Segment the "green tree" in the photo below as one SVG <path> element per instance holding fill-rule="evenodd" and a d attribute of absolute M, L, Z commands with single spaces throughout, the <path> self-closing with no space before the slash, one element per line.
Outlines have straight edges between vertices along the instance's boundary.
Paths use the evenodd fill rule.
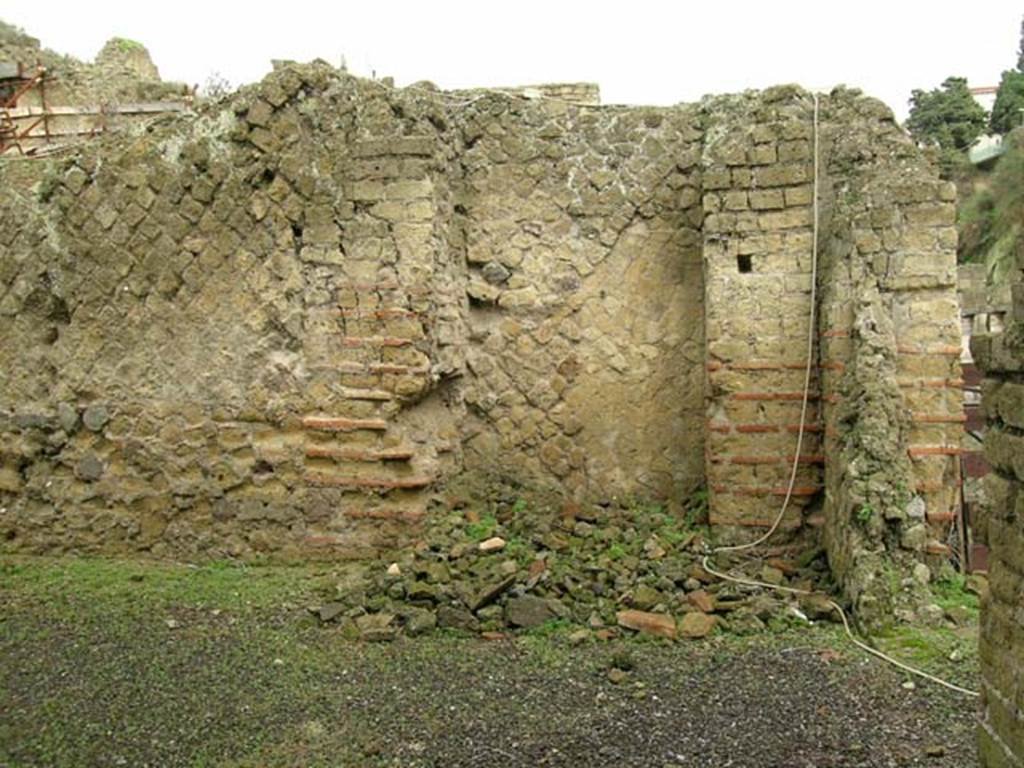
<path fill-rule="evenodd" d="M 1020 72 L 1024 72 L 1024 19 L 1022 19 L 1021 26 L 1020 42 L 1018 51 L 1017 70 Z"/>
<path fill-rule="evenodd" d="M 920 144 L 939 146 L 945 153 L 965 151 L 985 129 L 987 121 L 985 110 L 975 101 L 968 88 L 966 77 L 948 77 L 939 88 L 928 91 L 916 89 L 912 92 L 910 103 L 911 107 L 906 128 Z"/>
<path fill-rule="evenodd" d="M 1016 70 L 1003 71 L 990 119 L 990 130 L 994 133 L 1004 134 L 1024 124 L 1024 20 L 1022 20 L 1020 40 Z"/>
<path fill-rule="evenodd" d="M 1017 127 L 1021 126 L 1024 119 L 1024 72 L 1012 70 L 1003 71 L 990 119 L 990 128 L 993 133 L 1005 134 Z"/>

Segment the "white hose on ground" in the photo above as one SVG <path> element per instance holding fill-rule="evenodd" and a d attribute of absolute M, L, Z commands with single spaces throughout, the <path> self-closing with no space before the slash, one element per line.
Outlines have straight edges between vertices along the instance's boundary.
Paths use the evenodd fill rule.
<path fill-rule="evenodd" d="M 806 350 L 806 363 L 796 450 L 793 458 L 787 490 L 781 507 L 769 529 L 754 541 L 738 545 L 715 547 L 703 558 L 702 565 L 707 572 L 721 579 L 740 585 L 763 588 L 798 595 L 812 595 L 812 591 L 770 584 L 766 582 L 732 576 L 717 570 L 711 565 L 711 557 L 717 553 L 750 550 L 768 541 L 778 529 L 791 502 L 799 467 L 806 421 L 814 359 L 814 345 L 816 326 L 816 299 L 818 260 L 819 200 L 819 96 L 813 93 L 813 172 L 812 203 L 812 250 L 810 304 Z M 828 605 L 840 615 L 846 634 L 853 643 L 863 651 L 904 671 L 967 696 L 978 697 L 979 693 L 954 684 L 904 663 L 864 643 L 853 634 L 845 611 L 836 601 L 829 600 Z"/>
<path fill-rule="evenodd" d="M 867 653 L 891 664 L 904 671 L 935 683 L 962 694 L 973 697 L 980 696 L 978 692 L 964 688 L 906 664 L 868 645 L 856 637 L 852 631 L 844 609 L 834 600 L 828 599 L 828 606 L 839 614 L 847 637 L 858 647 Z M 813 591 L 788 587 L 750 579 L 738 578 L 716 570 L 710 563 L 710 556 L 704 556 L 702 563 L 703 568 L 709 573 L 716 577 L 739 585 L 764 588 L 797 595 L 813 595 Z"/>

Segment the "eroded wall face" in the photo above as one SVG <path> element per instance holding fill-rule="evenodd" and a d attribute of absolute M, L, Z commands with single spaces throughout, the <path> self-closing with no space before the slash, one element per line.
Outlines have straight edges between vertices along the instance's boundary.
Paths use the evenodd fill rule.
<path fill-rule="evenodd" d="M 703 353 L 703 291 L 700 264 L 700 133 L 698 109 L 583 109 L 555 101 L 504 101 L 459 116 L 467 144 L 461 159 L 464 171 L 462 196 L 469 294 L 468 326 L 470 337 L 466 469 L 500 471 L 557 485 L 579 499 L 654 498 L 678 504 L 702 484 L 703 385 L 700 369 Z"/>
<path fill-rule="evenodd" d="M 10 196 L 0 211 L 5 250 L 0 261 L 0 386 L 0 522 L 8 547 L 197 554 L 365 555 L 407 539 L 455 474 L 548 486 L 579 502 L 656 498 L 676 509 L 706 483 L 711 489 L 711 521 L 724 535 L 739 538 L 772 523 L 796 448 L 811 298 L 812 106 L 810 95 L 790 87 L 662 109 L 598 107 L 491 92 L 444 94 L 426 87 L 395 89 L 313 65 L 284 67 L 215 110 L 89 150 L 54 168 L 33 194 Z M 943 377 L 955 375 L 944 350 L 947 319 L 957 329 L 951 283 L 937 277 L 952 260 L 947 201 L 907 138 L 864 97 L 841 92 L 825 99 L 821 135 L 896 177 L 911 167 L 935 198 L 872 197 L 876 181 L 848 161 L 823 164 L 822 205 L 831 210 L 854 182 L 866 201 L 834 241 L 853 244 L 818 283 L 832 290 L 823 339 L 813 350 L 811 399 L 788 531 L 828 520 L 829 498 L 852 498 L 822 449 L 822 434 L 857 432 L 827 412 L 857 388 L 840 384 L 855 348 L 837 346 L 852 333 L 850 264 L 873 276 L 894 335 L 884 343 L 894 367 L 893 413 L 924 413 L 921 430 L 945 429 Z M 942 436 L 907 435 L 901 474 L 886 481 L 918 491 L 929 515 L 948 515 L 946 489 L 922 485 L 949 481 L 946 465 L 917 477 L 907 447 L 946 447 Z M 851 503 L 834 504 L 837 564 L 849 550 Z M 888 283 L 923 265 L 926 282 Z M 850 440 L 850 458 L 869 449 Z"/>
<path fill-rule="evenodd" d="M 12 548 L 248 555 L 255 552 L 364 555 L 406 539 L 456 469 L 560 487 L 576 498 L 652 497 L 678 504 L 703 481 L 702 286 L 699 265 L 699 110 L 602 110 L 491 93 L 454 101 L 427 88 L 398 91 L 315 66 L 283 69 L 218 110 L 119 145 L 96 147 L 54 170 L 39 189 L 4 208 L 2 366 L 10 372 L 1 389 L 3 532 Z"/>
<path fill-rule="evenodd" d="M 993 471 L 985 477 L 990 591 L 982 605 L 980 648 L 983 710 L 979 732 L 981 763 L 985 768 L 1010 768 L 1024 764 L 1024 589 L 1024 325 L 1024 253 L 1017 253 L 1017 267 L 1011 271 L 1013 303 L 1006 331 L 975 334 L 970 347 L 978 365 L 986 374 L 982 391 L 982 405 L 986 418 L 985 455 Z"/>
<path fill-rule="evenodd" d="M 933 571 L 949 558 L 949 535 L 959 504 L 959 448 L 963 416 L 955 253 L 955 189 L 923 164 L 883 108 L 866 109 L 835 100 L 824 113 L 837 125 L 823 134 L 823 165 L 831 191 L 823 224 L 820 326 L 826 461 L 825 536 L 832 568 L 864 621 L 884 623 L 894 615 L 911 620 L 928 601 L 924 589 Z M 900 576 L 914 587 L 901 586 Z"/>
<path fill-rule="evenodd" d="M 11 544 L 24 549 L 146 550 L 160 554 L 332 551 L 338 554 L 367 554 L 425 511 L 424 493 L 458 456 L 457 404 L 444 396 L 445 381 L 460 371 L 464 291 L 456 275 L 462 265 L 450 242 L 449 141 L 429 119 L 438 110 L 428 94 L 414 105 L 391 102 L 389 90 L 334 77 L 328 68 L 281 71 L 222 111 L 112 151 L 101 147 L 57 171 L 38 206 L 22 198 L 4 209 L 2 361 L 2 525 Z"/>

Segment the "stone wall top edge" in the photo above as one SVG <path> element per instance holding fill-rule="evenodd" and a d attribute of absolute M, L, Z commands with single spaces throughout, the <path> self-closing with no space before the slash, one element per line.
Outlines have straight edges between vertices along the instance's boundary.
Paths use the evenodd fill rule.
<path fill-rule="evenodd" d="M 873 115 L 885 119 L 894 119 L 892 111 L 883 102 L 854 88 L 839 83 L 830 89 L 809 89 L 797 84 L 780 84 L 762 88 L 722 93 L 708 94 L 695 101 L 680 101 L 673 104 L 611 103 L 592 104 L 569 101 L 572 106 L 582 109 L 618 112 L 637 110 L 673 111 L 681 110 L 711 112 L 733 108 L 742 105 L 753 107 L 759 104 L 794 102 L 809 102 L 816 91 L 821 98 L 822 106 L 853 106 L 861 113 Z M 385 80 L 365 78 L 336 68 L 320 59 L 307 63 L 286 63 L 268 73 L 262 80 L 243 86 L 240 92 L 260 91 L 264 84 L 289 72 L 301 75 L 318 68 L 322 74 L 332 75 L 340 82 L 347 79 L 360 86 L 398 94 L 421 94 L 447 101 L 463 102 L 467 100 L 489 98 L 519 102 L 562 101 L 549 96 L 524 95 L 523 91 L 568 87 L 600 88 L 598 84 L 589 82 L 569 83 L 544 83 L 520 86 L 486 86 L 466 88 L 443 89 L 427 81 L 414 82 L 404 86 L 396 86 Z"/>

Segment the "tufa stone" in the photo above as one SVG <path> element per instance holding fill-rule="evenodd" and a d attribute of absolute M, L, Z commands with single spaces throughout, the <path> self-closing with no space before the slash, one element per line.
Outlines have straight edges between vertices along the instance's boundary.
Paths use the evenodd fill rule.
<path fill-rule="evenodd" d="M 679 626 L 679 634 L 683 637 L 693 639 L 697 639 L 705 637 L 713 630 L 718 620 L 715 616 L 697 612 L 692 612 L 683 616 Z"/>
<path fill-rule="evenodd" d="M 331 602 L 312 610 L 321 622 L 327 623 L 332 621 L 341 615 L 346 609 L 345 604 L 340 602 Z"/>
<path fill-rule="evenodd" d="M 423 609 L 411 608 L 406 615 L 405 622 L 405 632 L 410 636 L 418 636 L 429 632 L 435 629 L 438 622 L 436 614 L 429 610 Z"/>
<path fill-rule="evenodd" d="M 78 425 L 79 419 L 79 415 L 77 409 L 72 405 L 66 402 L 58 403 L 57 410 L 57 419 L 62 429 L 69 434 L 73 433 Z"/>
<path fill-rule="evenodd" d="M 437 626 L 444 628 L 465 630 L 466 631 L 476 631 L 479 626 L 478 620 L 467 609 L 451 606 L 442 606 L 437 609 L 436 618 Z"/>
<path fill-rule="evenodd" d="M 688 594 L 687 598 L 690 603 L 701 612 L 706 613 L 714 612 L 715 604 L 714 598 L 705 590 L 697 590 Z"/>
<path fill-rule="evenodd" d="M 641 585 L 635 589 L 632 597 L 631 604 L 638 609 L 643 610 L 648 610 L 658 604 L 662 599 L 662 595 L 655 589 L 646 585 Z"/>
<path fill-rule="evenodd" d="M 472 597 L 468 602 L 468 606 L 472 611 L 476 611 L 494 602 L 497 598 L 511 587 L 516 581 L 515 575 L 509 575 L 499 581 L 484 587 Z"/>
<path fill-rule="evenodd" d="M 96 455 L 90 452 L 83 456 L 76 466 L 76 473 L 79 478 L 88 482 L 94 482 L 102 477 L 104 470 L 104 464 Z"/>
<path fill-rule="evenodd" d="M 624 683 L 628 679 L 629 675 L 628 672 L 617 667 L 612 667 L 607 672 L 607 676 L 610 682 L 617 685 Z"/>
<path fill-rule="evenodd" d="M 540 625 L 551 619 L 555 618 L 557 615 L 550 601 L 533 595 L 527 595 L 520 597 L 515 597 L 508 600 L 505 609 L 505 618 L 507 623 L 513 626 L 529 629 Z"/>
<path fill-rule="evenodd" d="M 510 270 L 498 262 L 494 261 L 490 261 L 482 268 L 481 272 L 484 279 L 489 283 L 493 285 L 499 285 L 506 282 L 511 276 Z"/>
<path fill-rule="evenodd" d="M 393 640 L 396 634 L 396 629 L 392 624 L 395 615 L 385 612 L 365 614 L 355 618 L 356 627 L 358 627 L 361 639 L 372 642 L 387 641 Z"/>
<path fill-rule="evenodd" d="M 677 637 L 677 628 L 675 620 L 672 616 L 665 614 L 659 614 L 636 610 L 627 610 L 616 613 L 617 625 L 643 633 L 673 639 Z"/>
<path fill-rule="evenodd" d="M 82 416 L 83 423 L 87 429 L 98 433 L 110 420 L 109 414 L 105 406 L 101 405 L 93 405 L 86 408 Z"/>

